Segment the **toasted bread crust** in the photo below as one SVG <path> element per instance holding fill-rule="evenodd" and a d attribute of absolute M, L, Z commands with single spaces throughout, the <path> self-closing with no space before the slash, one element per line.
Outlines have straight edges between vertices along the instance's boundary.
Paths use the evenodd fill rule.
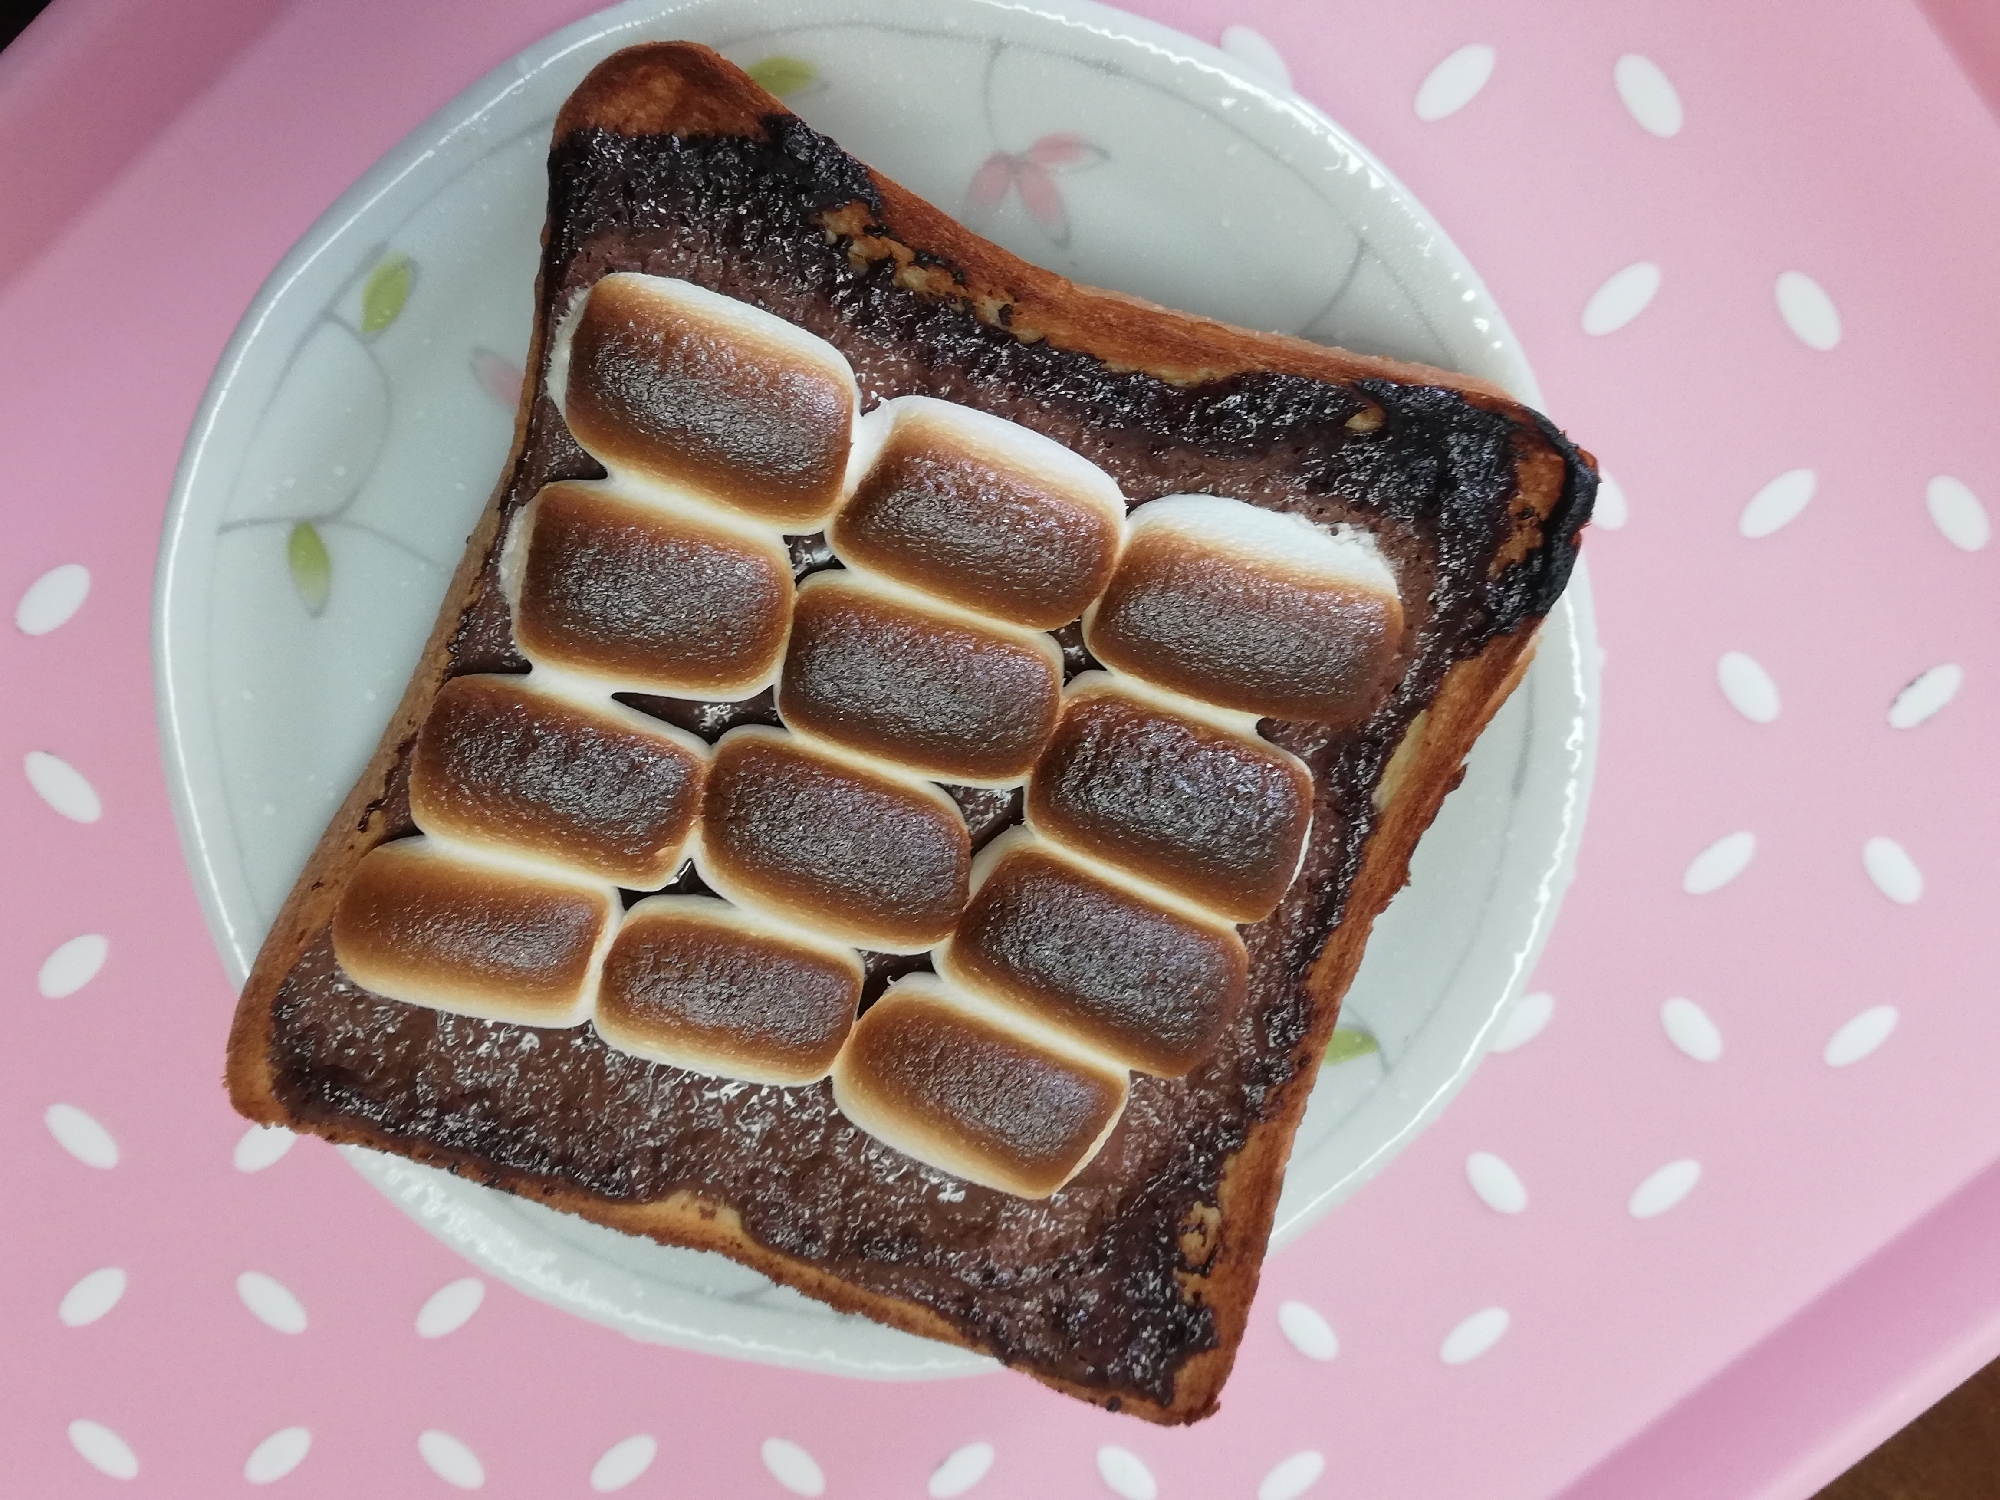
<path fill-rule="evenodd" d="M 505 498 L 523 456 L 549 329 L 545 288 L 537 287 L 538 316 L 511 453 L 448 589 L 421 659 L 372 759 L 333 819 L 271 929 L 242 994 L 229 1039 L 227 1081 L 234 1107 L 249 1118 L 402 1154 L 662 1243 L 716 1251 L 833 1306 L 919 1335 L 970 1348 L 981 1346 L 927 1306 L 861 1288 L 808 1261 L 772 1250 L 748 1235 L 735 1209 L 684 1191 L 651 1203 L 617 1202 L 442 1148 L 415 1149 L 356 1120 L 301 1121 L 277 1097 L 272 1061 L 273 1003 L 286 976 L 327 925 L 351 869 L 387 832 L 378 810 L 451 663 L 451 643 L 480 588 L 483 563 L 497 541 Z M 1292 1139 L 1373 920 L 1405 882 L 1412 851 L 1453 785 L 1477 736 L 1527 668 L 1539 620 L 1530 618 L 1452 667 L 1391 765 L 1392 783 L 1344 909 L 1306 980 L 1314 1005 L 1313 1025 L 1294 1051 L 1295 1074 L 1224 1170 L 1215 1219 L 1191 1231 L 1212 1239 L 1205 1273 L 1184 1276 L 1185 1295 L 1212 1310 L 1217 1342 L 1180 1364 L 1170 1402 L 1088 1386 L 1040 1371 L 1029 1373 L 1081 1399 L 1163 1423 L 1191 1422 L 1213 1411 L 1248 1317 Z M 1004 313 L 1008 330 L 1179 384 L 1247 371 L 1275 371 L 1329 381 L 1383 380 L 1445 387 L 1553 432 L 1493 386 L 1447 372 L 1329 349 L 1290 337 L 1253 333 L 1070 282 L 999 250 L 894 183 L 870 173 L 879 206 L 854 203 L 827 210 L 828 229 L 852 236 L 857 254 L 897 259 L 900 283 L 932 296 L 962 298 L 988 323 Z M 686 43 L 631 48 L 598 65 L 557 118 L 556 141 L 588 129 L 633 136 L 761 136 L 784 107 L 715 53 Z M 1516 561 L 1546 546 L 1571 546 L 1589 500 L 1559 451 L 1524 454 L 1520 499 L 1499 560 Z M 919 249 L 956 268 L 949 276 L 917 258 Z"/>

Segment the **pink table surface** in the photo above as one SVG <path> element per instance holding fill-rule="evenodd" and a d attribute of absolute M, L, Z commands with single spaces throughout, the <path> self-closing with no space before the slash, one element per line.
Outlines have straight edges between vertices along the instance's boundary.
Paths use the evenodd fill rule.
<path fill-rule="evenodd" d="M 1300 1494 L 1266 1477 L 1293 1454 L 1325 1500 L 1804 1496 L 2000 1346 L 2000 1105 L 1996 1105 L 2000 974 L 1999 549 L 1954 545 L 1925 507 L 1939 474 L 1999 505 L 2000 131 L 1936 30 L 1903 0 L 1715 4 L 1139 0 L 1145 14 L 1208 40 L 1254 27 L 1315 99 L 1394 166 L 1486 275 L 1538 368 L 1552 413 L 1602 458 L 1627 500 L 1589 539 L 1606 657 L 1602 758 L 1578 877 L 1533 987 L 1555 998 L 1544 1032 L 1485 1066 L 1455 1106 L 1377 1181 L 1270 1263 L 1222 1414 L 1193 1430 L 1161 1431 L 1082 1407 L 1009 1375 L 900 1388 L 769 1370 L 628 1342 L 494 1285 L 462 1328 L 420 1338 L 417 1309 L 467 1270 L 314 1141 L 247 1172 L 217 1073 L 232 998 L 180 861 L 155 736 L 147 637 L 156 536 L 185 429 L 222 345 L 270 266 L 352 178 L 457 89 L 588 6 L 578 0 L 185 0 L 61 0 L 0 63 L 1 602 L 64 563 L 89 569 L 89 598 L 47 634 L 0 624 L 0 982 L 8 1023 L 0 1086 L 0 1492 L 56 1496 L 120 1492 L 81 1455 L 98 1423 L 137 1461 L 132 1492 L 211 1496 L 246 1489 L 245 1460 L 274 1431 L 307 1428 L 311 1451 L 280 1483 L 297 1496 L 449 1493 L 418 1450 L 426 1430 L 458 1440 L 497 1496 L 585 1494 L 600 1455 L 640 1433 L 659 1443 L 632 1495 L 784 1495 L 759 1455 L 767 1437 L 800 1444 L 834 1496 L 919 1496 L 948 1452 L 993 1444 L 978 1496 L 1100 1496 L 1099 1448 L 1130 1449 L 1168 1497 Z M 1670 139 L 1640 129 L 1612 84 L 1621 54 L 1649 56 L 1674 83 L 1686 122 Z M 1438 62 L 1473 42 L 1495 49 L 1492 78 L 1461 110 L 1427 123 L 1412 102 Z M 1611 274 L 1642 260 L 1662 269 L 1658 295 L 1615 333 L 1586 334 L 1581 311 Z M 1811 348 L 1778 315 L 1773 286 L 1784 271 L 1808 274 L 1838 308 L 1838 344 Z M 1745 538 L 1738 517 L 1768 480 L 1803 467 L 1819 477 L 1812 503 L 1774 535 Z M 1762 663 L 1781 695 L 1776 720 L 1753 723 L 1718 690 L 1718 658 L 1737 650 Z M 102 801 L 94 822 L 62 816 L 23 774 L 31 751 L 66 761 Z M 1904 683 L 1946 662 L 1964 669 L 1957 699 L 1913 730 L 1885 720 Z M 1659 1020 L 1669 996 L 1697 1001 L 1725 1038 L 1711 1063 L 1676 1051 Z M 103 968 L 72 994 L 44 995 L 44 960 L 83 933 L 109 940 Z M 1690 895 L 1682 873 L 1707 845 L 1750 831 L 1755 858 L 1722 889 Z M 1871 1056 L 1836 1070 L 1822 1052 L 1843 1022 L 1884 1004 L 1900 1024 Z M 1919 900 L 1892 902 L 1863 870 L 1864 841 L 1893 838 L 1922 873 Z M 1472 1152 L 1500 1155 L 1527 1186 L 1525 1212 L 1496 1213 L 1467 1184 Z M 1656 1167 L 1686 1158 L 1702 1171 L 1684 1202 L 1642 1221 L 1627 1200 Z M 241 1272 L 274 1277 L 305 1311 L 303 1332 L 275 1331 L 238 1298 Z M 1466 1364 L 1439 1358 L 1446 1333 L 1485 1307 L 1507 1310 L 1505 1336 Z M 117 1305 L 77 1327 L 57 1315 L 73 1285 L 105 1267 L 125 1273 Z M 1308 1359 L 1279 1329 L 1287 1301 L 1314 1307 L 1338 1334 L 1336 1358 Z M 82 1111 L 116 1144 L 104 1161 L 52 1105 Z M 1977 18 L 1946 30 L 1961 51 L 1993 35 Z"/>

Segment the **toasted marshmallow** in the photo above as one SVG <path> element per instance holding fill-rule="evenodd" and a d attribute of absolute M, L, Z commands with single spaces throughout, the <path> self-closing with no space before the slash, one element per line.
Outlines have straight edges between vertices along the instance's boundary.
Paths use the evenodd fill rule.
<path fill-rule="evenodd" d="M 394 1000 L 485 1018 L 541 1027 L 572 1027 L 587 1018 L 594 1000 L 599 964 L 621 913 L 614 886 L 479 857 L 420 836 L 377 846 L 358 862 L 335 910 L 331 928 L 335 957 L 349 977 L 364 988 Z"/>
<path fill-rule="evenodd" d="M 790 558 L 776 533 L 735 523 L 694 505 L 672 508 L 622 497 L 604 484 L 563 482 L 545 487 L 517 519 L 502 566 L 513 609 L 516 642 L 532 662 L 602 682 L 606 689 L 732 701 L 754 696 L 774 682 L 783 656 L 795 591 Z"/>
<path fill-rule="evenodd" d="M 1077 619 L 1110 579 L 1124 532 L 1125 504 L 1116 483 L 1093 463 L 1041 434 L 986 413 L 927 397 L 903 397 L 885 403 L 863 419 L 863 444 L 876 449 L 872 461 L 829 528 L 829 541 L 850 565 L 877 571 L 931 595 L 1013 624 L 1046 631 Z"/>
<path fill-rule="evenodd" d="M 411 815 L 427 833 L 509 849 L 523 857 L 568 866 L 632 890 L 658 889 L 676 876 L 698 819 L 707 762 L 707 745 L 690 735 L 612 701 L 577 702 L 544 690 L 532 677 L 473 675 L 452 679 L 441 688 L 419 733 L 410 771 Z"/>
<path fill-rule="evenodd" d="M 610 470 L 697 492 L 707 499 L 796 534 L 819 530 L 839 500 L 847 471 L 859 396 L 851 368 L 832 345 L 767 312 L 684 281 L 621 271 L 601 278 L 560 323 L 551 362 L 548 387 L 575 438 Z"/>
<path fill-rule="evenodd" d="M 919 953 L 949 934 L 966 902 L 971 842 L 959 808 L 937 787 L 885 773 L 845 754 L 774 729 L 750 726 L 733 730 L 716 743 L 706 790 L 696 868 L 710 888 L 738 904 L 760 908 L 788 923 L 858 947 L 890 953 Z"/>
<path fill-rule="evenodd" d="M 1246 993 L 1248 954 L 1234 928 L 1219 920 L 1204 920 L 1075 860 L 1027 830 L 1015 829 L 995 840 L 979 855 L 972 898 L 952 937 L 935 955 L 936 970 L 957 986 L 1066 1032 L 1125 1066 L 1168 1077 L 1183 1075 L 1207 1054 Z"/>
<path fill-rule="evenodd" d="M 1370 538 L 1348 527 L 1329 532 L 1299 517 L 1264 510 L 1241 501 L 1211 496 L 1174 496 L 1142 505 L 1131 518 L 1127 545 L 1107 590 L 1085 617 L 1085 642 L 1103 664 L 1201 701 L 1256 716 L 1352 727 L 1373 712 L 1392 689 L 1405 627 L 1395 577 Z"/>
<path fill-rule="evenodd" d="M 812 575 L 799 588 L 790 642 L 778 689 L 778 707 L 788 727 L 929 778 L 962 784 L 1008 785 L 1026 778 L 1054 727 L 1061 697 L 1063 660 L 1052 636 L 992 623 L 933 603 L 866 572 L 841 570 Z"/>
<path fill-rule="evenodd" d="M 1123 1111 L 1129 1085 L 1126 1072 L 950 990 L 932 975 L 910 975 L 890 987 L 861 1018 L 832 1069 L 835 1103 L 854 1124 L 904 1154 L 970 1182 L 1028 1199 L 1046 1198 L 1072 1179 L 1099 1151 Z"/>
<path fill-rule="evenodd" d="M 1062 718 L 1028 785 L 1024 810 L 1029 826 L 1070 848 L 1121 868 L 1234 922 L 1257 922 L 1272 913 L 1294 877 L 1313 818 L 1314 782 L 1303 761 L 1253 735 L 1231 732 L 1196 715 L 1171 712 L 1150 695 L 1135 694 L 1113 675 L 1093 672 L 1077 677 L 1066 694 Z"/>
<path fill-rule="evenodd" d="M 650 898 L 629 908 L 603 966 L 593 1024 L 607 1043 L 623 1051 L 688 1070 L 764 1084 L 799 1085 L 825 1077 L 853 1025 L 863 982 L 863 963 L 854 948 L 831 944 L 712 897 L 671 895 Z"/>

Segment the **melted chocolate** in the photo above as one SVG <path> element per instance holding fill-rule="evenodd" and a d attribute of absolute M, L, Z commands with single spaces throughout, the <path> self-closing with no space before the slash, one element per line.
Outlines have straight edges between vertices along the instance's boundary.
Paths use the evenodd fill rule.
<path fill-rule="evenodd" d="M 1566 580 L 1596 480 L 1546 421 L 1530 430 L 1482 397 L 1373 379 L 1348 387 L 1286 374 L 1250 373 L 1183 386 L 1014 335 L 897 283 L 892 263 L 861 260 L 817 222 L 819 211 L 877 197 L 861 165 L 791 116 L 772 116 L 767 140 L 638 138 L 580 130 L 554 147 L 542 317 L 612 269 L 677 276 L 763 307 L 835 343 L 855 367 L 866 406 L 896 394 L 932 394 L 1007 416 L 1066 444 L 1109 471 L 1135 504 L 1172 493 L 1217 493 L 1373 532 L 1399 575 L 1408 624 L 1399 689 L 1363 726 L 1338 735 L 1313 725 L 1267 721 L 1266 737 L 1305 760 L 1316 778 L 1314 830 L 1299 875 L 1269 919 L 1245 929 L 1249 992 L 1207 1061 L 1180 1080 L 1135 1076 L 1127 1109 L 1102 1151 L 1062 1193 L 1034 1202 L 962 1184 L 876 1143 L 839 1115 L 827 1086 L 759 1087 L 681 1072 L 608 1049 L 586 1028 L 545 1032 L 386 1002 L 345 979 L 322 935 L 285 980 L 274 1002 L 271 1062 L 278 1096 L 302 1119 L 364 1127 L 409 1153 L 517 1184 L 559 1183 L 620 1202 L 649 1202 L 689 1188 L 736 1210 L 750 1236 L 856 1284 L 927 1306 L 1001 1357 L 1106 1392 L 1170 1400 L 1177 1369 L 1218 1340 L 1210 1309 L 1183 1295 L 1182 1223 L 1215 1201 L 1222 1172 L 1254 1123 L 1280 1110 L 1314 1014 L 1302 980 L 1340 916 L 1375 817 L 1370 797 L 1391 751 L 1450 665 L 1550 608 Z M 512 513 L 548 481 L 599 475 L 543 395 L 502 503 Z M 1554 449 L 1568 471 L 1543 547 L 1496 571 L 1525 457 Z M 452 647 L 452 671 L 520 671 L 492 559 Z M 717 706 L 632 697 L 632 703 L 712 739 L 736 722 L 771 722 L 768 702 Z M 1018 816 L 1018 794 L 959 792 L 977 845 Z M 408 829 L 401 766 L 376 816 L 387 833 Z M 924 960 L 870 956 L 870 991 Z M 793 544 L 801 574 L 831 561 L 820 538 Z M 1092 664 L 1072 632 L 1062 632 L 1070 674 Z M 1380 424 L 1350 430 L 1347 418 L 1372 408 Z"/>

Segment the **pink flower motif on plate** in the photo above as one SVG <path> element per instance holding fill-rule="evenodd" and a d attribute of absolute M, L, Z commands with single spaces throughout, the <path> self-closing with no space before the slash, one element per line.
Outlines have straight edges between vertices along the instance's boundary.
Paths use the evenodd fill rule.
<path fill-rule="evenodd" d="M 483 391 L 501 407 L 511 411 L 518 405 L 524 374 L 521 366 L 488 348 L 479 346 L 470 354 L 469 362 L 473 375 Z"/>
<path fill-rule="evenodd" d="M 1067 246 L 1071 233 L 1068 212 L 1056 177 L 1058 173 L 1097 165 L 1108 158 L 1104 149 L 1071 132 L 1043 135 L 1022 152 L 997 151 L 988 157 L 974 174 L 968 190 L 968 203 L 974 211 L 991 212 L 1004 203 L 1010 193 L 1017 193 L 1026 211 L 1058 246 Z"/>

